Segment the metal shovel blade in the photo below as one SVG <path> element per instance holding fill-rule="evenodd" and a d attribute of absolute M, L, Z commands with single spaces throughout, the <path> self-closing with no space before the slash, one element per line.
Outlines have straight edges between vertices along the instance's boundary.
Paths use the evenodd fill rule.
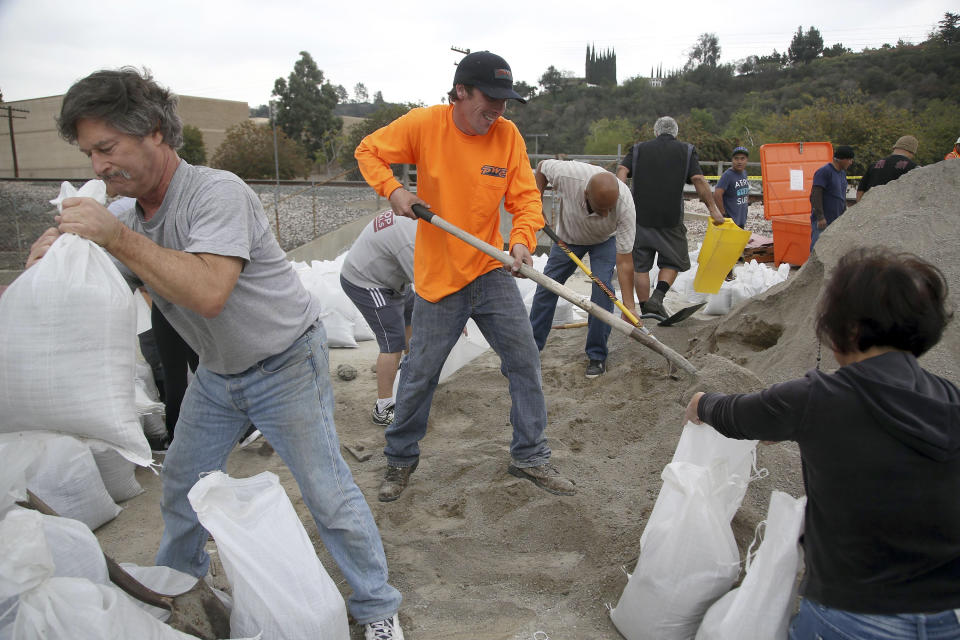
<path fill-rule="evenodd" d="M 666 318 L 659 315 L 651 313 L 643 314 L 640 318 L 649 319 L 654 319 L 658 320 L 658 326 L 671 326 L 684 320 L 706 305 L 706 302 L 696 304 L 686 307 Z"/>

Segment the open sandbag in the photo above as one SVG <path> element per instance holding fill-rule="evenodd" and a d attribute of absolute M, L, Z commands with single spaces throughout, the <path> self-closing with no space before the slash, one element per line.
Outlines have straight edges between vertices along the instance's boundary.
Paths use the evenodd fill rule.
<path fill-rule="evenodd" d="M 747 554 L 746 575 L 740 586 L 726 594 L 709 608 L 696 635 L 696 640 L 787 640 L 788 628 L 797 592 L 797 576 L 802 563 L 802 552 L 799 542 L 804 517 L 805 497 L 796 499 L 781 491 L 773 491 L 771 497 L 761 544 L 755 555 Z"/>
<path fill-rule="evenodd" d="M 134 399 L 136 318 L 131 290 L 103 248 L 74 234 L 60 235 L 40 261 L 15 280 L 0 299 L 0 417 L 0 432 L 47 430 L 103 441 L 137 464 L 150 464 L 150 448 L 138 421 Z"/>
<path fill-rule="evenodd" d="M 630 577 L 617 605 L 610 613 L 611 619 L 619 631 L 629 640 L 687 640 L 693 638 L 705 612 L 713 602 L 729 590 L 739 575 L 739 552 L 726 514 L 724 501 L 714 491 L 714 483 L 709 469 L 686 462 L 674 462 L 667 465 L 663 473 L 664 483 L 682 493 L 683 499 L 672 512 L 661 511 L 651 515 L 647 525 L 647 542 L 642 546 L 635 571 Z"/>
<path fill-rule="evenodd" d="M 182 640 L 194 638 L 163 623 L 135 605 L 127 595 L 112 585 L 97 584 L 82 578 L 55 578 L 48 579 L 38 586 L 22 594 L 14 626 L 14 637 L 18 640 L 77 640 L 111 638 L 135 638 L 139 640 Z"/>
<path fill-rule="evenodd" d="M 212 535 L 232 589 L 234 604 L 230 617 L 231 635 L 250 636 L 259 633 L 274 640 L 317 638 L 333 640 L 350 640 L 344 600 L 318 558 L 306 532 L 276 475 L 267 471 L 249 478 L 235 479 L 219 471 L 203 476 L 189 492 L 188 498 L 202 524 Z"/>
<path fill-rule="evenodd" d="M 741 505 L 755 465 L 757 441 L 727 438 L 708 425 L 697 425 L 687 422 L 683 429 L 671 462 L 685 462 L 694 464 L 708 469 L 713 483 L 713 490 L 720 499 L 726 519 L 729 523 Z M 670 514 L 686 499 L 676 484 L 665 483 L 659 493 L 649 520 L 653 522 L 661 513 Z M 641 549 L 651 528 L 648 524 L 641 537 Z"/>

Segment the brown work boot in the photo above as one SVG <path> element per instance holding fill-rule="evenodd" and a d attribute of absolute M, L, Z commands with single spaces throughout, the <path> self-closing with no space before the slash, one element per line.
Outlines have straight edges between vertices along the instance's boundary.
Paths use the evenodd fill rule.
<path fill-rule="evenodd" d="M 379 488 L 378 496 L 378 500 L 382 502 L 389 502 L 397 499 L 409 483 L 409 477 L 416 469 L 418 465 L 418 461 L 409 466 L 396 466 L 388 464 L 384 478 Z"/>
<path fill-rule="evenodd" d="M 512 462 L 508 468 L 508 472 L 515 477 L 529 480 L 539 487 L 553 494 L 567 496 L 576 494 L 575 484 L 570 480 L 562 476 L 553 464 L 547 463 L 532 467 L 518 467 Z"/>

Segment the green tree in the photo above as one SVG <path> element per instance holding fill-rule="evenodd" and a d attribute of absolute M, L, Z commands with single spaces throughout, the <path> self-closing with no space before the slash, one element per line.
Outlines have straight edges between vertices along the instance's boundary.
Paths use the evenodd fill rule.
<path fill-rule="evenodd" d="M 369 98 L 369 93 L 364 83 L 357 83 L 354 88 L 355 102 L 363 103 L 368 102 Z"/>
<path fill-rule="evenodd" d="M 250 107 L 249 112 L 249 117 L 254 118 L 258 117 L 269 118 L 270 116 L 270 110 L 269 105 L 264 104 L 256 107 Z"/>
<path fill-rule="evenodd" d="M 340 165 L 345 168 L 356 163 L 353 152 L 365 136 L 390 123 L 418 105 L 410 103 L 406 104 L 399 104 L 385 103 L 361 122 L 353 126 L 343 137 L 343 141 L 340 147 L 339 155 Z M 358 169 L 350 174 L 351 179 L 362 179 Z"/>
<path fill-rule="evenodd" d="M 275 82 L 273 94 L 279 98 L 277 106 L 276 123 L 291 139 L 298 141 L 312 158 L 321 149 L 327 132 L 338 133 L 342 128 L 342 120 L 333 114 L 333 110 L 338 101 L 336 89 L 327 81 L 309 53 L 301 50 L 300 56 L 287 80 L 279 77 Z"/>
<path fill-rule="evenodd" d="M 688 60 L 684 67 L 684 71 L 690 71 L 701 66 L 716 67 L 719 62 L 721 49 L 718 38 L 714 33 L 703 33 L 699 37 L 688 53 Z"/>
<path fill-rule="evenodd" d="M 550 65 L 544 73 L 539 79 L 538 83 L 543 89 L 544 93 L 558 93 L 562 88 L 562 81 L 563 77 L 561 72 L 554 66 Z"/>
<path fill-rule="evenodd" d="M 818 29 L 812 26 L 804 33 L 801 25 L 793 38 L 786 54 L 789 62 L 794 65 L 808 63 L 818 57 L 822 52 L 824 47 L 822 37 Z"/>
<path fill-rule="evenodd" d="M 846 47 L 841 43 L 838 42 L 830 47 L 823 49 L 822 54 L 823 58 L 836 57 L 847 54 L 852 53 L 851 49 Z"/>
<path fill-rule="evenodd" d="M 178 151 L 178 156 L 192 165 L 205 165 L 207 161 L 207 156 L 202 133 L 198 127 L 189 124 L 183 126 L 183 145 Z"/>
<path fill-rule="evenodd" d="M 227 131 L 225 140 L 217 149 L 213 156 L 211 166 L 230 171 L 245 179 L 270 179 L 275 177 L 274 148 L 274 133 L 270 126 L 259 125 L 249 120 L 230 127 Z M 301 145 L 287 136 L 283 130 L 276 131 L 280 178 L 286 180 L 302 177 L 306 179 L 311 171 L 312 163 Z"/>
<path fill-rule="evenodd" d="M 334 88 L 338 99 L 338 103 L 343 104 L 349 101 L 349 95 L 346 89 L 343 85 L 338 84 Z"/>
<path fill-rule="evenodd" d="M 943 19 L 938 22 L 939 27 L 935 34 L 935 38 L 944 44 L 949 45 L 960 43 L 960 14 L 950 12 L 946 12 Z"/>
<path fill-rule="evenodd" d="M 532 86 L 523 81 L 516 81 L 513 86 L 514 90 L 523 98 L 529 100 L 536 96 L 537 90 L 535 86 Z"/>
<path fill-rule="evenodd" d="M 618 145 L 620 145 L 620 151 L 624 152 L 634 139 L 635 135 L 635 129 L 628 119 L 622 117 L 615 118 L 602 118 L 589 124 L 589 133 L 585 141 L 584 152 L 591 155 L 608 155 L 618 153 Z"/>

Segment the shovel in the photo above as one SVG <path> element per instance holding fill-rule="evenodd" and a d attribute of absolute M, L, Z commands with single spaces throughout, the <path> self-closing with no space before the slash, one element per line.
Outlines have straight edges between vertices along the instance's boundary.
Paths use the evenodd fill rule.
<path fill-rule="evenodd" d="M 567 255 L 615 304 L 632 324 L 640 326 L 639 321 L 635 315 L 625 308 L 615 295 L 600 279 L 596 277 L 556 234 L 549 225 L 545 223 L 543 230 Z M 671 326 L 678 323 L 687 318 L 704 306 L 706 301 L 683 309 L 666 318 L 657 314 L 649 313 L 641 315 L 640 318 L 658 320 L 658 326 Z"/>
<path fill-rule="evenodd" d="M 644 345 L 667 359 L 670 363 L 692 375 L 697 375 L 697 369 L 688 361 L 679 354 L 643 331 L 642 327 L 637 327 L 594 304 L 588 297 L 580 295 L 525 264 L 520 264 L 519 273 L 582 309 L 588 313 Z M 477 238 L 445 220 L 422 205 L 415 204 L 411 207 L 417 216 L 429 223 L 440 228 L 508 267 L 512 267 L 515 259 L 507 253 Z"/>
<path fill-rule="evenodd" d="M 658 320 L 658 326 L 663 326 L 667 327 L 678 323 L 694 314 L 697 311 L 707 304 L 705 301 L 697 304 L 686 307 L 666 318 L 658 314 L 650 313 L 642 314 L 640 318 L 649 319 L 654 319 Z"/>
<path fill-rule="evenodd" d="M 136 599 L 147 604 L 170 611 L 171 615 L 167 623 L 176 630 L 207 640 L 230 637 L 229 614 L 224 605 L 214 593 L 205 580 L 201 579 L 189 590 L 179 595 L 173 596 L 160 594 L 146 587 L 132 576 L 108 555 L 104 553 L 110 579 L 127 594 Z M 59 516 L 56 511 L 27 489 L 27 501 L 17 503 L 21 506 L 34 509 L 46 515 Z"/>

